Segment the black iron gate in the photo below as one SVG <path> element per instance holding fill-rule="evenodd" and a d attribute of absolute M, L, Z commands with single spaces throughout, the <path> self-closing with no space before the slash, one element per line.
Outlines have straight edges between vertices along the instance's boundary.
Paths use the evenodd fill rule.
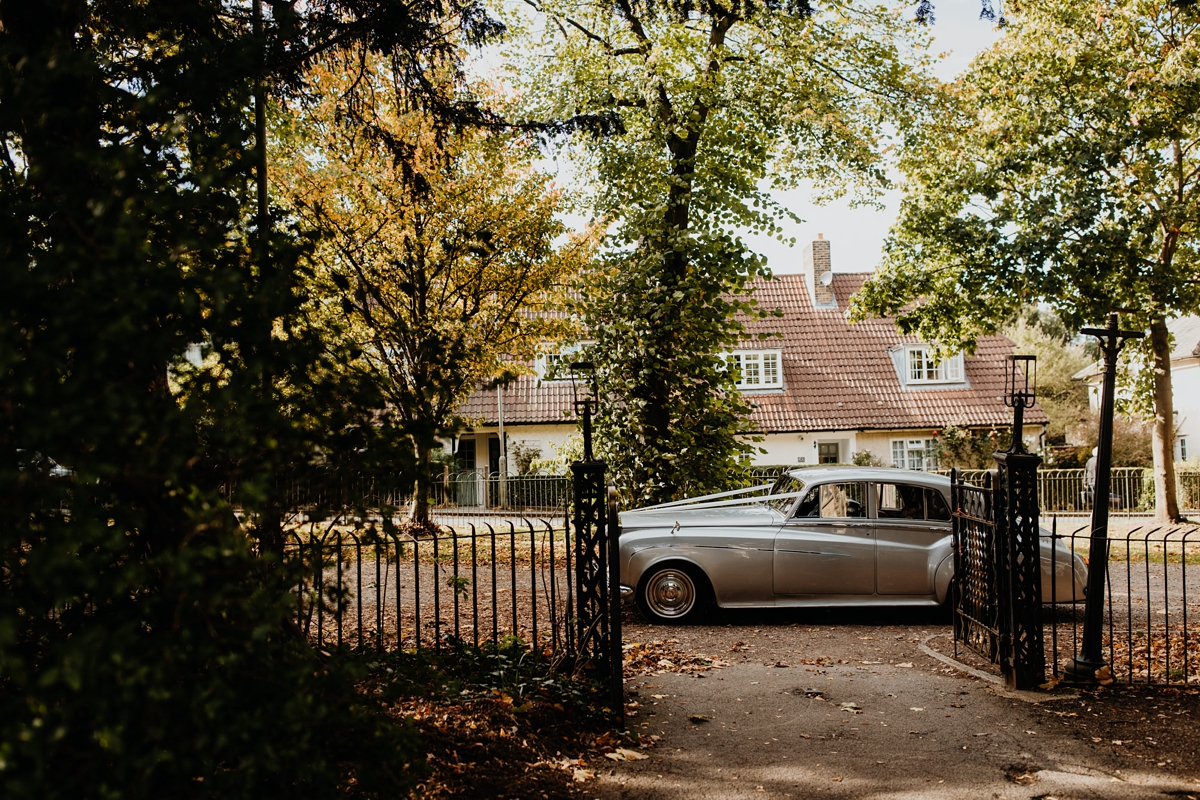
<path fill-rule="evenodd" d="M 1000 663 L 1000 620 L 999 589 L 996 560 L 995 472 L 984 473 L 982 487 L 966 483 L 956 469 L 951 471 L 951 492 L 953 515 L 954 570 L 952 594 L 955 655 L 960 642 L 993 663 Z"/>
<path fill-rule="evenodd" d="M 956 469 L 951 472 L 955 571 L 953 591 L 955 652 L 960 642 L 999 666 L 1009 688 L 1030 689 L 1044 682 L 1045 662 L 1041 608 L 1041 567 L 1036 485 L 1037 456 L 1011 452 L 996 454 L 999 471 L 985 473 L 982 487 L 965 483 Z"/>

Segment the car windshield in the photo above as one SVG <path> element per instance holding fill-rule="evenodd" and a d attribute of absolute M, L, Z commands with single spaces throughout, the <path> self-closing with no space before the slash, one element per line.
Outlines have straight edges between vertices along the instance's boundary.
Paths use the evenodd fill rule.
<path fill-rule="evenodd" d="M 785 475 L 777 480 L 772 488 L 767 501 L 770 506 L 786 515 L 798 499 L 794 493 L 802 492 L 806 486 L 804 482 L 790 475 Z M 782 497 L 778 495 L 793 495 Z"/>

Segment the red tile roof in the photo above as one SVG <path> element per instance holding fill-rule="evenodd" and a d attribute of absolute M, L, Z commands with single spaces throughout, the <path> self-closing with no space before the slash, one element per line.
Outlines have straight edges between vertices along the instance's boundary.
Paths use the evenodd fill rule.
<path fill-rule="evenodd" d="M 747 322 L 747 336 L 770 332 L 780 336 L 746 343 L 747 348 L 781 349 L 784 389 L 745 393 L 756 406 L 751 418 L 762 433 L 855 430 L 933 430 L 952 424 L 971 426 L 1011 425 L 1012 411 L 1003 404 L 1005 357 L 1012 352 L 1012 342 L 1001 335 L 981 338 L 974 356 L 964 357 L 965 386 L 905 388 L 901 385 L 890 351 L 898 345 L 921 342 L 916 337 L 900 335 L 891 319 L 873 319 L 851 325 L 845 319 L 848 298 L 863 284 L 868 274 L 836 274 L 832 284 L 838 308 L 813 308 L 801 274 L 783 275 L 757 282 L 755 296 L 761 309 L 781 308 L 783 317 L 768 317 Z M 557 423 L 573 421 L 570 382 L 538 383 L 537 377 L 527 374 L 505 389 L 505 424 Z M 497 406 L 495 389 L 474 392 L 463 409 L 464 415 L 495 425 Z M 1030 424 L 1046 423 L 1045 413 L 1037 406 L 1026 411 L 1025 421 Z"/>
<path fill-rule="evenodd" d="M 523 424 L 574 423 L 572 386 L 569 381 L 539 382 L 538 375 L 522 375 L 503 389 L 504 424 Z M 486 425 L 496 425 L 498 413 L 497 389 L 481 389 L 472 394 L 459 412 L 464 416 L 471 419 L 483 420 Z"/>
<path fill-rule="evenodd" d="M 1003 404 L 1005 356 L 1012 352 L 1012 342 L 1003 336 L 982 337 L 974 355 L 963 358 L 967 386 L 906 388 L 901 385 L 890 350 L 898 345 L 921 343 L 917 337 L 900 335 L 892 319 L 871 319 L 852 325 L 844 318 L 849 298 L 868 277 L 867 273 L 835 274 L 832 285 L 838 308 L 813 308 L 801 274 L 783 275 L 757 283 L 756 296 L 760 308 L 782 308 L 784 317 L 769 317 L 748 323 L 748 334 L 778 332 L 782 338 L 763 340 L 759 347 L 780 347 L 783 352 L 784 391 L 749 396 L 758 406 L 752 417 L 764 432 L 859 430 L 934 429 L 950 424 L 974 426 L 1011 425 L 1012 411 Z M 1032 425 L 1047 421 L 1039 406 L 1026 411 L 1025 420 Z"/>

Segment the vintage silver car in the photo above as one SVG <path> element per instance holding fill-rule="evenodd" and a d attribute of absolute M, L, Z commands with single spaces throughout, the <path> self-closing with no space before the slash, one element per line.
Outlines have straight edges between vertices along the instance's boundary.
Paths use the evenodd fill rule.
<path fill-rule="evenodd" d="M 666 623 L 692 621 L 712 603 L 724 608 L 888 605 L 897 606 L 934 606 L 947 602 L 954 571 L 948 477 L 888 468 L 828 467 L 792 470 L 772 484 L 623 512 L 620 516 L 620 571 L 622 596 L 633 595 L 647 620 Z M 1087 569 L 1084 561 L 1060 541 L 1053 552 L 1051 535 L 1042 529 L 1043 601 L 1050 602 L 1053 571 L 1057 580 L 1054 597 L 1057 602 L 1082 602 Z"/>

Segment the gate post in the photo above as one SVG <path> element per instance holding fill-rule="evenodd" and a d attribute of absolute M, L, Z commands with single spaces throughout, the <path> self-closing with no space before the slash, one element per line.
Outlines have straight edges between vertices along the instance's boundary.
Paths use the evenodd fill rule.
<path fill-rule="evenodd" d="M 1012 440 L 1009 451 L 992 454 L 998 465 L 996 504 L 996 560 L 1000 607 L 1000 665 L 1008 687 L 1012 689 L 1031 689 L 1044 682 L 1045 660 L 1042 618 L 1039 510 L 1037 470 L 1043 459 L 1025 451 L 1023 440 L 1023 409 L 1034 405 L 1036 356 L 1010 355 L 1006 381 L 1005 403 L 1014 409 Z"/>
<path fill-rule="evenodd" d="M 619 606 L 619 567 L 616 555 L 617 549 L 615 500 L 610 500 L 610 489 L 605 482 L 605 463 L 598 461 L 578 461 L 573 463 L 576 594 L 577 654 L 581 660 L 590 660 L 610 684 L 613 715 L 617 716 L 618 724 L 623 724 L 623 688 Z"/>
<path fill-rule="evenodd" d="M 619 727 L 624 725 L 623 669 L 620 626 L 619 571 L 618 542 L 619 526 L 616 514 L 615 491 L 608 487 L 605 478 L 606 464 L 592 456 L 591 428 L 592 414 L 599 404 L 593 395 L 583 399 L 575 398 L 575 408 L 582 421 L 584 444 L 583 459 L 572 464 L 573 481 L 576 600 L 576 656 L 582 661 L 589 660 L 609 684 L 611 709 Z M 573 391 L 575 391 L 575 373 L 594 373 L 590 394 L 595 395 L 594 366 L 587 361 L 571 364 Z"/>
<path fill-rule="evenodd" d="M 1000 613 L 1000 664 L 1009 689 L 1032 689 L 1045 681 L 1045 658 L 1042 616 L 1039 508 L 1037 489 L 1037 470 L 1042 460 L 1039 456 L 1011 450 L 993 454 L 998 466 L 996 514 L 996 560 L 999 583 Z"/>

